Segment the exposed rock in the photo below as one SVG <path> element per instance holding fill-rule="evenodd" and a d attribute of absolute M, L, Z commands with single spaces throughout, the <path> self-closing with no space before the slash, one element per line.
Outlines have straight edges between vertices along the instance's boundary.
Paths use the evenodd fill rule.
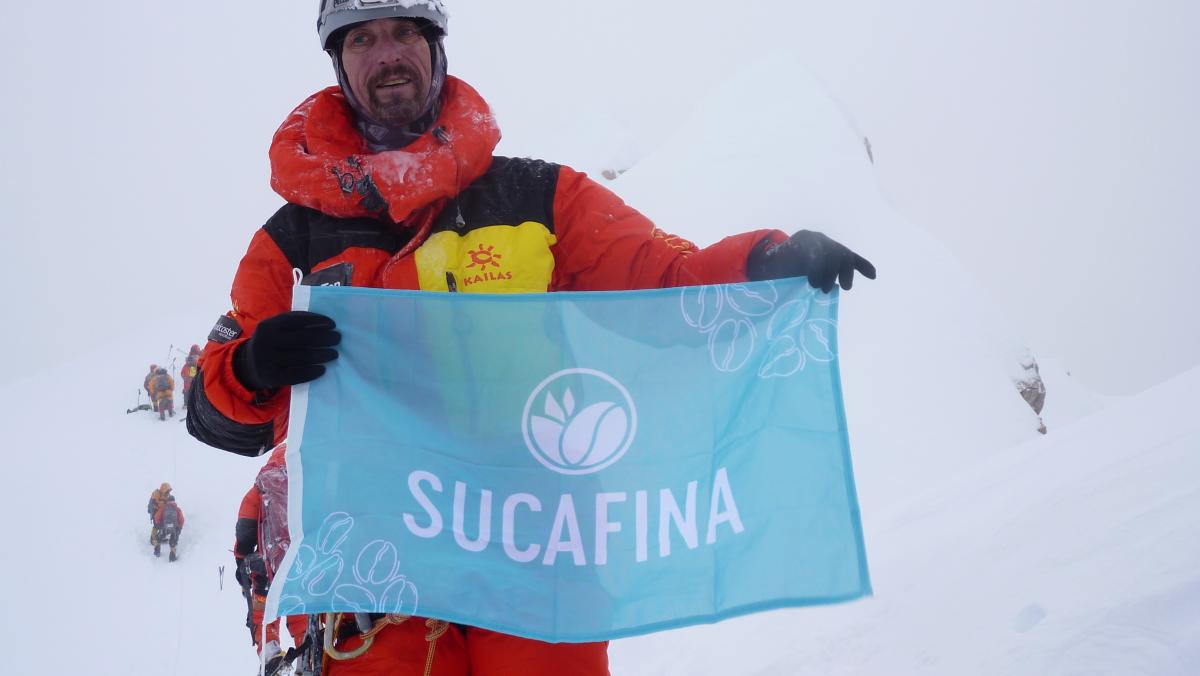
<path fill-rule="evenodd" d="M 1040 377 L 1018 381 L 1017 386 L 1021 395 L 1036 413 L 1040 414 L 1044 406 L 1046 391 L 1044 384 Z"/>
<path fill-rule="evenodd" d="M 1021 356 L 1020 365 L 1024 375 L 1015 381 L 1018 390 L 1022 397 L 1039 416 L 1039 426 L 1038 431 L 1043 434 L 1047 434 L 1047 429 L 1040 416 L 1045 403 L 1046 389 L 1044 382 L 1041 377 L 1036 360 L 1030 352 Z"/>

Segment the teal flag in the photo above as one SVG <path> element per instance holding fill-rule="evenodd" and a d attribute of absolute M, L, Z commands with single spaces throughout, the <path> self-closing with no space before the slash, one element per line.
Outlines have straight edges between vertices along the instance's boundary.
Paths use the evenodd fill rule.
<path fill-rule="evenodd" d="M 776 608 L 847 601 L 870 593 L 838 372 L 836 294 L 821 294 L 802 278 L 767 282 L 622 292 L 486 295 L 296 286 L 293 306 L 331 316 L 343 335 L 339 358 L 322 378 L 293 390 L 288 451 L 290 548 L 270 590 L 268 616 L 335 611 L 393 613 L 432 617 L 547 641 L 576 642 L 606 640 Z"/>

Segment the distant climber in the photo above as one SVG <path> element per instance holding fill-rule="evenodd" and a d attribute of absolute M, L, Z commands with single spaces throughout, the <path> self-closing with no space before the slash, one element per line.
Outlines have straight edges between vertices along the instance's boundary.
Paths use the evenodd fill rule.
<path fill-rule="evenodd" d="M 289 650 L 287 654 L 282 653 L 279 638 L 280 623 L 277 619 L 267 625 L 264 646 L 262 624 L 264 617 L 265 602 L 269 587 L 269 574 L 260 539 L 264 529 L 260 528 L 263 514 L 262 505 L 262 495 L 257 482 L 246 493 L 240 505 L 235 530 L 235 575 L 247 604 L 246 626 L 250 630 L 252 641 L 265 665 L 265 674 L 275 674 L 284 663 L 291 663 L 298 651 L 295 647 Z M 295 646 L 302 646 L 307 626 L 306 615 L 287 616 L 287 625 Z"/>
<path fill-rule="evenodd" d="M 172 488 L 169 483 L 163 482 L 160 487 L 152 491 L 147 506 L 147 512 L 151 521 L 150 536 L 150 542 L 153 546 L 156 540 L 155 534 L 156 528 L 154 521 L 155 516 L 160 506 L 164 501 L 166 496 L 170 495 Z"/>
<path fill-rule="evenodd" d="M 157 412 L 157 408 L 153 388 L 153 384 L 158 368 L 156 364 L 150 364 L 149 370 L 148 374 L 144 377 L 143 388 L 148 396 L 150 405 L 153 411 Z"/>
<path fill-rule="evenodd" d="M 190 349 L 180 373 L 182 380 L 182 391 L 184 398 L 183 410 L 187 408 L 187 395 L 189 391 L 193 380 L 196 376 L 198 372 L 198 361 L 201 355 L 202 351 L 199 345 L 193 344 Z"/>
<path fill-rule="evenodd" d="M 147 510 L 152 521 L 163 501 L 171 494 L 172 488 L 169 483 L 163 482 L 160 486 L 152 492 L 147 506 Z"/>
<path fill-rule="evenodd" d="M 177 547 L 185 519 L 182 511 L 175 502 L 175 497 L 169 493 L 161 502 L 153 518 L 154 524 L 151 541 L 154 548 L 154 555 L 157 557 L 161 555 L 161 546 L 165 541 L 169 546 L 169 561 L 174 562 L 178 559 Z"/>
<path fill-rule="evenodd" d="M 175 416 L 173 401 L 174 380 L 167 372 L 165 368 L 159 367 L 150 383 L 150 387 L 156 410 L 159 414 L 159 419 L 164 420 L 169 416 Z"/>

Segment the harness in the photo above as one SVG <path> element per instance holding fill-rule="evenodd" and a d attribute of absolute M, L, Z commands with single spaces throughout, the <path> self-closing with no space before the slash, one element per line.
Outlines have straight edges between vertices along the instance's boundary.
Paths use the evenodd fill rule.
<path fill-rule="evenodd" d="M 330 661 L 341 662 L 357 659 L 370 650 L 377 634 L 390 626 L 404 624 L 412 616 L 397 614 L 340 613 L 309 614 L 305 640 L 307 650 L 297 651 L 304 668 L 302 673 L 318 675 L 326 673 Z M 256 485 L 262 496 L 263 504 L 258 523 L 258 555 L 247 558 L 247 564 L 261 566 L 266 578 L 272 580 L 290 544 L 290 534 L 287 529 L 287 466 L 267 464 L 256 478 Z M 427 618 L 425 639 L 428 644 L 424 676 L 431 675 L 437 641 L 449 630 L 450 622 Z M 360 638 L 361 644 L 350 650 L 338 650 L 337 643 L 356 637 Z"/>
<path fill-rule="evenodd" d="M 348 661 L 363 656 L 373 645 L 375 636 L 381 631 L 390 626 L 402 624 L 412 618 L 406 615 L 390 614 L 383 615 L 373 614 L 327 613 L 323 615 L 310 615 L 309 620 L 310 632 L 315 626 L 317 632 L 324 635 L 319 644 L 323 647 L 322 665 L 320 673 L 326 673 L 329 661 Z M 424 622 L 428 630 L 425 636 L 428 646 L 424 672 L 424 676 L 431 676 L 437 641 L 449 630 L 450 622 L 434 619 L 428 619 Z M 336 648 L 336 642 L 358 636 L 362 644 L 352 650 L 342 651 Z M 361 627 L 368 622 L 371 626 L 365 631 L 360 631 Z M 350 617 L 354 622 L 345 622 Z"/>

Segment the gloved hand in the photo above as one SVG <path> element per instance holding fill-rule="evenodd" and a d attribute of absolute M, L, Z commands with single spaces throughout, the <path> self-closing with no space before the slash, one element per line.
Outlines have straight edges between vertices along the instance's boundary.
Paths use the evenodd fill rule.
<path fill-rule="evenodd" d="M 257 326 L 250 339 L 236 348 L 233 361 L 234 373 L 240 383 L 249 390 L 267 390 L 308 382 L 317 378 L 325 372 L 324 364 L 337 358 L 337 351 L 332 348 L 340 343 L 340 336 L 332 319 L 320 314 L 303 311 L 289 311 L 264 320 Z"/>
<path fill-rule="evenodd" d="M 871 280 L 876 278 L 876 268 L 868 261 L 841 244 L 821 233 L 801 229 L 785 241 L 774 245 L 765 239 L 753 249 L 747 259 L 746 270 L 749 281 L 759 281 L 807 275 L 810 285 L 827 293 L 832 290 L 836 280 L 844 291 L 852 289 L 855 270 Z"/>

